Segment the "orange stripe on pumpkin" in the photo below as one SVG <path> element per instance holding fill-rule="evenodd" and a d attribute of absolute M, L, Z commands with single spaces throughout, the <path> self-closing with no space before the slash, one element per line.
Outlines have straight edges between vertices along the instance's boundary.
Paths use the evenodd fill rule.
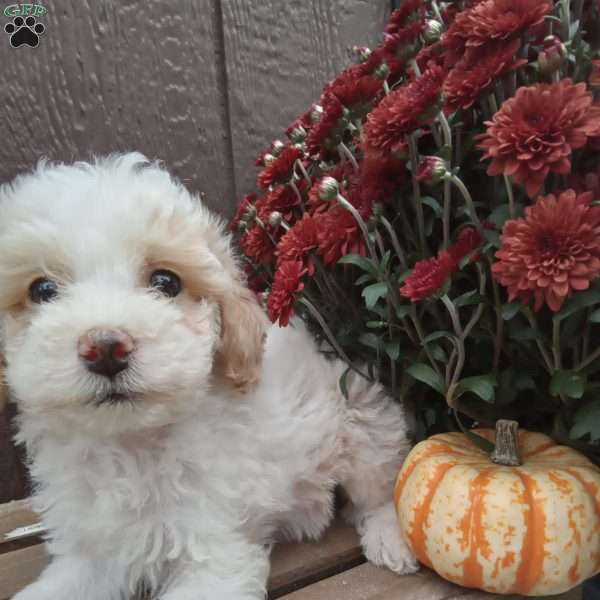
<path fill-rule="evenodd" d="M 529 512 L 524 515 L 525 521 L 525 531 L 520 558 L 520 564 L 517 572 L 514 591 L 521 594 L 528 594 L 540 579 L 543 573 L 546 535 L 545 529 L 546 523 L 546 517 L 540 500 L 536 497 L 537 485 L 534 479 L 519 469 L 515 469 L 515 473 L 520 477 L 524 487 L 524 492 L 521 503 L 529 507 Z"/>
<path fill-rule="evenodd" d="M 595 529 L 597 530 L 600 526 L 600 487 L 594 482 L 586 480 L 581 474 L 573 469 L 566 469 L 566 471 L 578 481 L 579 481 L 585 490 L 591 497 L 595 505 L 597 521 Z M 600 569 L 600 552 L 596 559 L 596 569 Z"/>
<path fill-rule="evenodd" d="M 426 546 L 426 523 L 432 501 L 439 485 L 448 471 L 457 464 L 452 462 L 438 464 L 435 469 L 433 476 L 429 479 L 423 500 L 419 506 L 415 508 L 415 513 L 412 525 L 412 529 L 409 534 L 409 539 L 413 552 L 419 561 L 431 568 L 432 564 L 428 556 Z"/>
<path fill-rule="evenodd" d="M 448 453 L 463 456 L 468 456 L 465 454 L 457 452 L 449 445 L 441 443 L 431 444 L 422 454 L 415 455 L 411 462 L 402 469 L 398 477 L 394 490 L 394 501 L 397 508 L 403 490 L 405 485 L 419 463 L 427 458 L 435 455 Z"/>
<path fill-rule="evenodd" d="M 542 453 L 556 446 L 556 442 L 552 441 L 543 444 L 530 451 L 525 452 L 523 455 L 524 458 L 528 458 Z"/>
<path fill-rule="evenodd" d="M 483 584 L 483 566 L 478 559 L 478 552 L 481 552 L 482 556 L 489 559 L 491 555 L 491 548 L 485 536 L 485 529 L 483 525 L 483 519 L 485 512 L 484 500 L 487 493 L 487 486 L 496 467 L 492 467 L 482 472 L 470 483 L 470 506 L 465 515 L 459 523 L 458 528 L 462 535 L 460 542 L 462 547 L 468 546 L 470 550 L 469 554 L 463 562 L 463 579 L 461 584 L 467 587 L 481 588 Z"/>

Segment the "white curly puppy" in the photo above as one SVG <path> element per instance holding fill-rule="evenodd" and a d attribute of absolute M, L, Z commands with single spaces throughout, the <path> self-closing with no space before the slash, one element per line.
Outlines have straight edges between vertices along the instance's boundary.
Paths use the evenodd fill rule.
<path fill-rule="evenodd" d="M 342 484 L 350 500 L 347 515 L 359 530 L 366 557 L 401 574 L 416 570 L 416 562 L 399 536 L 391 498 L 393 481 L 408 448 L 405 420 L 400 408 L 362 378 L 351 378 L 347 401 L 337 387 L 344 365 L 324 359 L 302 327 L 267 330 L 261 310 L 244 285 L 222 223 L 160 167 L 137 153 L 66 166 L 41 163 L 34 171 L 0 188 L 0 315 L 6 381 L 20 411 L 18 440 L 27 445 L 35 487 L 35 506 L 49 530 L 48 547 L 53 560 L 37 581 L 16 595 L 14 600 L 124 600 L 141 585 L 159 600 L 257 600 L 265 596 L 271 542 L 281 538 L 317 538 L 332 518 L 334 485 Z"/>

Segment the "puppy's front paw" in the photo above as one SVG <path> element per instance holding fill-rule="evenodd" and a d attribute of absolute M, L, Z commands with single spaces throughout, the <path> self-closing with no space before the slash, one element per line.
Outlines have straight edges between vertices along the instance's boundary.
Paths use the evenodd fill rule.
<path fill-rule="evenodd" d="M 383 566 L 401 575 L 410 574 L 418 571 L 419 567 L 416 559 L 401 536 L 393 505 L 391 503 L 365 515 L 359 532 L 361 536 L 361 543 L 366 559 L 378 566 Z"/>

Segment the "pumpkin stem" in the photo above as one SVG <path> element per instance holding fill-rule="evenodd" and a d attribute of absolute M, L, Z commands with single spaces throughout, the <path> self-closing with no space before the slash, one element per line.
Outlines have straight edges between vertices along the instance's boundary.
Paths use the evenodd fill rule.
<path fill-rule="evenodd" d="M 522 463 L 519 447 L 518 434 L 518 429 L 519 425 L 517 421 L 500 419 L 496 423 L 496 436 L 494 449 L 490 456 L 491 459 L 494 463 L 506 466 L 520 466 Z"/>

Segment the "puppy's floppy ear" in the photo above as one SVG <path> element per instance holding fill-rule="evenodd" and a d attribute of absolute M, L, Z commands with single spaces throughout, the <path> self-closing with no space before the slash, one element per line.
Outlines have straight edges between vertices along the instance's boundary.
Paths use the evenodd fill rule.
<path fill-rule="evenodd" d="M 211 225 L 205 233 L 210 248 L 224 271 L 225 279 L 224 285 L 220 286 L 218 297 L 221 315 L 221 342 L 217 352 L 216 367 L 219 373 L 231 382 L 239 391 L 249 391 L 258 381 L 263 354 L 267 319 L 254 293 L 247 288 L 244 275 L 238 265 L 231 247 L 231 237 L 225 233 L 223 225 L 213 218 L 208 218 Z"/>
<path fill-rule="evenodd" d="M 220 302 L 221 312 L 221 342 L 217 356 L 217 367 L 222 375 L 231 381 L 239 391 L 247 391 L 253 387 L 258 380 L 262 359 L 266 325 L 266 318 L 256 299 L 255 295 L 238 280 L 231 291 L 223 296 Z"/>

